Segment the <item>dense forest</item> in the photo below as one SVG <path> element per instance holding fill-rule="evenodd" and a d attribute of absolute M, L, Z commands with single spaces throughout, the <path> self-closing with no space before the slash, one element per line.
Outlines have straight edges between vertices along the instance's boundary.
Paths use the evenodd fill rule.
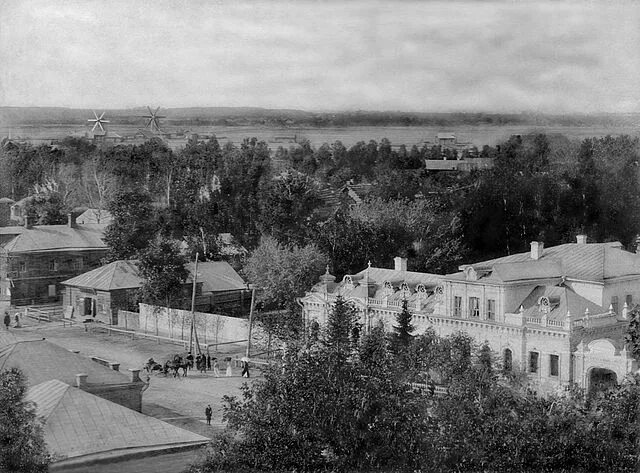
<path fill-rule="evenodd" d="M 397 254 L 408 257 L 411 270 L 442 273 L 455 270 L 458 264 L 526 250 L 531 240 L 542 240 L 548 246 L 574 240 L 575 234 L 584 233 L 593 241 L 618 240 L 632 250 L 640 227 L 640 193 L 638 189 L 639 139 L 622 136 L 572 142 L 560 136 L 514 136 L 498 146 L 467 150 L 462 155 L 435 147 L 394 147 L 388 140 L 361 142 L 347 148 L 338 141 L 315 148 L 308 143 L 278 149 L 272 157 L 266 143 L 247 138 L 240 146 L 209 141 L 192 141 L 180 152 L 172 152 L 160 139 L 141 144 L 100 148 L 85 140 L 68 138 L 56 146 L 34 146 L 4 142 L 0 159 L 0 172 L 9 178 L 0 181 L 0 196 L 19 200 L 31 195 L 26 204 L 39 223 L 63 222 L 68 211 L 87 207 L 111 210 L 116 220 L 107 233 L 113 258 L 133 257 L 155 234 L 186 241 L 192 250 L 208 257 L 216 257 L 216 234 L 229 231 L 251 251 L 258 246 L 262 236 L 270 236 L 283 245 L 302 247 L 314 243 L 329 260 L 332 272 L 337 276 L 361 270 L 368 261 L 386 268 Z M 495 168 L 471 173 L 426 171 L 424 159 L 451 159 L 494 158 Z M 359 192 L 358 205 L 348 195 Z"/>

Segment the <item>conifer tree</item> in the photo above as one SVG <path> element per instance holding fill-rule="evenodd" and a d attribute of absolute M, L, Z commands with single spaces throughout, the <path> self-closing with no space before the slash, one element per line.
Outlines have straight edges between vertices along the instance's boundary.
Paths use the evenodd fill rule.
<path fill-rule="evenodd" d="M 397 325 L 394 325 L 393 347 L 395 352 L 398 353 L 406 351 L 410 345 L 413 338 L 411 334 L 413 332 L 414 328 L 411 323 L 412 315 L 408 308 L 408 303 L 407 299 L 403 299 L 402 308 L 401 312 L 397 314 L 396 319 Z"/>
<path fill-rule="evenodd" d="M 345 300 L 342 296 L 338 295 L 333 307 L 328 316 L 327 324 L 326 345 L 331 349 L 333 353 L 338 355 L 347 356 L 350 351 L 352 344 L 351 338 L 354 328 L 358 328 L 358 315 L 354 306 L 349 302 Z"/>

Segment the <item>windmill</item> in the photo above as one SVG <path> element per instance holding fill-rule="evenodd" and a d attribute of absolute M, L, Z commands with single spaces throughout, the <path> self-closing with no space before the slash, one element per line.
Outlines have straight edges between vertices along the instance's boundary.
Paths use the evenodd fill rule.
<path fill-rule="evenodd" d="M 150 129 L 152 132 L 161 133 L 160 125 L 159 123 L 159 119 L 167 117 L 163 116 L 159 116 L 158 114 L 160 107 L 156 107 L 155 113 L 147 106 L 148 112 L 149 110 L 149 114 L 142 117 L 148 119 L 145 129 Z"/>
<path fill-rule="evenodd" d="M 90 122 L 94 122 L 94 124 L 91 131 L 94 132 L 98 126 L 102 132 L 102 134 L 106 134 L 106 130 L 103 124 L 110 123 L 110 121 L 103 118 L 106 112 L 102 112 L 102 113 L 99 118 L 97 114 L 94 110 L 93 112 L 95 117 L 95 119 L 89 119 L 86 121 Z"/>

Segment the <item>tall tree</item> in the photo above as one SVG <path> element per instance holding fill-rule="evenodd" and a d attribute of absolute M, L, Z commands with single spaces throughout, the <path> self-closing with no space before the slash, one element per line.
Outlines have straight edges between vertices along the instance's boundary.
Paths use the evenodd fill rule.
<path fill-rule="evenodd" d="M 138 252 L 145 248 L 156 233 L 156 229 L 151 204 L 151 198 L 148 192 L 140 189 L 128 190 L 124 189 L 116 193 L 111 200 L 108 207 L 113 219 L 106 229 L 104 240 L 109 247 L 108 257 L 110 261 L 121 259 L 129 259 L 137 257 Z"/>
<path fill-rule="evenodd" d="M 359 330 L 359 317 L 357 312 L 352 303 L 347 301 L 340 295 L 338 295 L 328 315 L 327 321 L 326 336 L 325 343 L 331 352 L 340 358 L 346 358 L 349 354 L 357 341 L 353 338 L 354 329 Z"/>
<path fill-rule="evenodd" d="M 396 316 L 396 323 L 398 324 L 393 326 L 394 331 L 392 339 L 393 341 L 392 346 L 395 353 L 399 354 L 406 353 L 409 348 L 413 338 L 412 332 L 414 331 L 414 327 L 411 322 L 413 316 L 408 308 L 408 302 L 405 298 L 402 302 L 402 309 Z"/>
<path fill-rule="evenodd" d="M 157 237 L 149 246 L 139 253 L 139 267 L 140 273 L 145 280 L 140 289 L 140 299 L 144 303 L 172 308 L 184 308 L 184 300 L 186 299 L 183 288 L 189 274 L 186 268 L 187 260 L 185 256 L 181 254 L 178 242 L 162 237 Z"/>
<path fill-rule="evenodd" d="M 51 459 L 47 452 L 41 428 L 36 418 L 33 407 L 25 402 L 26 380 L 22 372 L 16 368 L 0 372 L 0 471 L 20 473 L 46 473 Z"/>

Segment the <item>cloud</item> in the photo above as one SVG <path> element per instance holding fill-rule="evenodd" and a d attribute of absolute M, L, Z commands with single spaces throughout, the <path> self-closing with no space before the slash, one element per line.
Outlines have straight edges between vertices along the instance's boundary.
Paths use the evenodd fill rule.
<path fill-rule="evenodd" d="M 151 103 L 173 106 L 239 105 L 312 109 L 496 110 L 585 111 L 640 111 L 640 93 L 633 80 L 640 75 L 640 3 L 627 1 L 610 4 L 603 2 L 427 2 L 251 1 L 245 2 L 192 0 L 188 2 L 114 0 L 105 2 L 27 0 L 23 2 L 0 1 L 4 13 L 0 27 L 0 103 L 10 105 L 50 105 L 96 107 L 136 106 Z"/>

